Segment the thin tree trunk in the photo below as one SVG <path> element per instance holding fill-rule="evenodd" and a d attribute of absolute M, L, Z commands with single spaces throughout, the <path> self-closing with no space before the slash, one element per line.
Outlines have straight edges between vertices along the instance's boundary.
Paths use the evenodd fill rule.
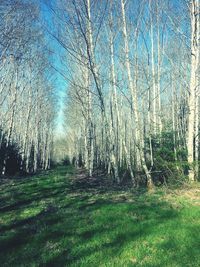
<path fill-rule="evenodd" d="M 147 167 L 145 158 L 144 153 L 144 148 L 143 139 L 140 131 L 139 120 L 138 102 L 136 89 L 134 86 L 132 78 L 131 71 L 129 55 L 129 48 L 127 32 L 126 18 L 125 13 L 124 0 L 121 0 L 122 22 L 123 20 L 123 33 L 125 49 L 125 61 L 127 70 L 128 78 L 129 89 L 131 93 L 132 100 L 132 104 L 134 113 L 135 131 L 136 131 L 135 135 L 136 141 L 136 146 L 137 146 L 139 150 L 142 163 L 142 166 L 146 176 L 147 180 L 147 185 L 149 189 L 153 187 L 153 183 L 151 175 Z"/>
<path fill-rule="evenodd" d="M 198 0 L 192 0 L 191 7 L 191 63 L 190 84 L 189 98 L 188 107 L 189 111 L 188 126 L 188 134 L 187 147 L 188 153 L 189 175 L 189 181 L 194 181 L 195 179 L 194 157 L 195 145 L 195 95 L 197 83 L 197 79 L 198 59 L 198 52 L 199 54 L 198 47 L 198 31 L 197 33 L 198 27 L 198 11 L 197 9 L 199 6 Z"/>

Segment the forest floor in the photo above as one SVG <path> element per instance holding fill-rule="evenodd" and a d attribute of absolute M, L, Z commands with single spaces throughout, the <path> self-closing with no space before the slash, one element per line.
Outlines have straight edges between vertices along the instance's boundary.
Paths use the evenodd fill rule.
<path fill-rule="evenodd" d="M 181 189 L 172 190 L 165 188 L 159 189 L 154 192 L 149 193 L 144 190 L 138 191 L 115 186 L 103 177 L 91 178 L 86 177 L 84 171 L 76 171 L 71 166 L 65 167 L 61 166 L 53 170 L 30 177 L 1 181 L 0 186 L 0 266 L 16 267 L 21 266 L 53 266 L 60 267 L 64 266 L 107 267 L 146 266 L 151 267 L 164 266 L 175 267 L 200 266 L 200 185 L 186 186 Z"/>

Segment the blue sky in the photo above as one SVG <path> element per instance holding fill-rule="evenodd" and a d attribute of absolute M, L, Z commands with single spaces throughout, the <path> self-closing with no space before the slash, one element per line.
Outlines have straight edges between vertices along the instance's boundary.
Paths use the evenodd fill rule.
<path fill-rule="evenodd" d="M 66 69 L 63 65 L 60 58 L 60 55 L 65 53 L 65 52 L 62 46 L 47 32 L 46 36 L 49 43 L 51 50 L 55 53 L 53 53 L 51 58 L 52 66 L 56 69 L 60 71 L 54 71 L 54 75 L 55 83 L 54 81 L 57 96 L 58 96 L 58 110 L 56 122 L 57 125 L 56 130 L 57 135 L 65 133 L 64 132 L 63 124 L 64 118 L 63 112 L 64 106 L 64 100 L 66 92 L 68 85 L 67 81 L 65 80 L 59 72 L 64 73 L 66 74 L 67 70 Z M 49 3 L 56 0 L 36 0 L 36 1 L 40 1 L 42 18 L 44 21 L 44 23 L 51 33 L 52 32 L 56 32 L 56 28 L 54 26 L 53 21 L 53 17 L 55 16 L 45 3 L 45 1 Z M 171 10 L 174 14 L 175 15 L 177 12 L 180 16 L 181 9 L 181 7 L 183 3 L 183 0 L 170 0 L 169 2 L 172 10 Z M 149 50 L 150 48 L 150 40 L 148 36 L 149 32 L 145 32 L 145 36 Z M 130 15 L 134 15 L 131 13 L 134 13 L 134 9 L 129 9 Z M 172 32 L 170 32 L 168 28 L 167 30 L 168 34 L 172 37 Z M 143 45 L 140 49 L 144 49 Z M 134 3 L 130 1 L 128 2 L 133 4 Z M 165 3 L 165 0 L 163 0 L 163 3 Z M 182 19 L 185 19 L 184 15 Z M 141 0 L 137 0 L 135 1 L 139 1 Z M 141 39 L 141 43 L 143 42 Z M 118 41 L 116 41 L 115 46 L 117 42 Z M 169 20 L 168 23 L 170 23 Z M 166 64 L 168 64 L 167 61 Z"/>
<path fill-rule="evenodd" d="M 48 28 L 47 32 L 46 37 L 49 43 L 49 46 L 52 52 L 51 61 L 52 66 L 54 69 L 54 77 L 53 77 L 56 93 L 58 100 L 58 108 L 56 122 L 56 135 L 63 135 L 64 133 L 63 120 L 64 122 L 64 116 L 63 112 L 64 108 L 64 101 L 66 93 L 67 87 L 67 82 L 59 72 L 63 72 L 64 67 L 61 61 L 61 55 L 64 51 L 61 45 L 59 45 L 57 41 L 48 33 L 48 31 L 53 32 L 55 31 L 53 21 L 53 15 L 51 10 L 46 5 L 44 0 L 40 0 L 42 22 L 44 26 Z"/>

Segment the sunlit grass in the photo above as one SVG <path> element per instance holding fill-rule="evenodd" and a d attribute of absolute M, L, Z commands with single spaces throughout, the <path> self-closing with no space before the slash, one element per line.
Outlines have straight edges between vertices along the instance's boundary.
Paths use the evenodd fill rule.
<path fill-rule="evenodd" d="M 87 188 L 80 183 L 76 183 L 73 179 L 75 170 L 71 167 L 61 167 L 38 176 L 19 179 L 14 179 L 1 185 L 0 208 L 0 257 L 1 261 L 0 266 L 88 266 L 94 267 L 99 266 L 123 266 L 184 266 L 200 266 L 200 206 L 197 198 L 194 206 L 190 198 L 187 198 L 180 194 L 175 195 L 172 191 L 169 196 L 161 190 L 152 194 L 143 191 L 139 192 L 132 190 L 123 190 L 119 188 L 110 186 L 106 187 L 91 186 Z"/>

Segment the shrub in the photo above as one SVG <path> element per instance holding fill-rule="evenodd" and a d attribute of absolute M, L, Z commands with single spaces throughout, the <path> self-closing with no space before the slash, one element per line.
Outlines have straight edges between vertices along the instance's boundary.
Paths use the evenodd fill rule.
<path fill-rule="evenodd" d="M 71 163 L 69 156 L 64 156 L 66 157 L 62 160 L 62 164 L 66 166 L 70 165 Z"/>

